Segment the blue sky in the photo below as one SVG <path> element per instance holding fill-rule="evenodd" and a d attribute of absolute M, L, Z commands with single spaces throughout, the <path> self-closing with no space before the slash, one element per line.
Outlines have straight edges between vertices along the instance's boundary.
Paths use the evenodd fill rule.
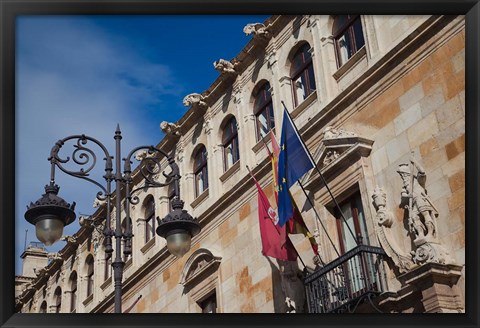
<path fill-rule="evenodd" d="M 44 185 L 49 182 L 50 164 L 47 160 L 51 148 L 57 140 L 73 134 L 84 134 L 94 137 L 106 145 L 110 153 L 114 153 L 114 132 L 118 122 L 123 133 L 122 148 L 123 157 L 135 146 L 156 144 L 164 137 L 158 126 L 162 120 L 176 122 L 188 109 L 182 105 L 183 96 L 193 92 L 202 93 L 219 76 L 212 63 L 221 58 L 229 60 L 236 56 L 251 37 L 243 34 L 243 28 L 247 23 L 262 22 L 269 16 L 22 16 L 17 18 L 16 57 L 16 273 L 21 274 L 21 260 L 19 256 L 24 251 L 25 233 L 28 228 L 27 242 L 36 241 L 35 228 L 24 220 L 24 215 L 27 204 L 38 199 L 44 191 Z M 76 214 L 92 214 L 95 210 L 92 206 L 95 195 L 100 189 L 85 181 L 67 175 L 56 169 L 56 181 L 60 188 L 60 196 L 69 202 L 77 201 Z M 98 170 L 93 174 L 100 180 L 103 173 L 104 163 L 101 156 L 97 164 Z M 79 228 L 77 221 L 65 229 L 64 234 L 72 234 Z M 65 245 L 62 241 L 48 248 L 51 252 L 59 250 Z M 65 157 L 71 155 L 71 151 L 59 153 Z"/>

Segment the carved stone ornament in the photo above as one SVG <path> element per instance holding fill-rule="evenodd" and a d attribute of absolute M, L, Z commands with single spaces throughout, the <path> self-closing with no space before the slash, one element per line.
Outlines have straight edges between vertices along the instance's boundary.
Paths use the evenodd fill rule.
<path fill-rule="evenodd" d="M 373 204 L 377 212 L 375 219 L 376 219 L 375 231 L 378 239 L 382 247 L 386 253 L 392 260 L 401 273 L 407 272 L 415 266 L 409 254 L 400 248 L 392 232 L 392 227 L 395 221 L 393 213 L 386 208 L 386 194 L 384 190 L 377 186 L 372 196 L 373 200 Z"/>
<path fill-rule="evenodd" d="M 270 32 L 267 30 L 271 27 L 271 23 L 267 26 L 266 26 L 262 23 L 249 23 L 243 28 L 243 32 L 244 32 L 246 36 L 254 34 L 253 35 L 253 37 L 270 38 L 271 36 Z"/>
<path fill-rule="evenodd" d="M 415 263 L 420 264 L 430 262 L 440 263 L 444 264 L 447 263 L 451 264 L 454 262 L 447 250 L 439 243 L 437 235 L 437 220 L 439 213 L 429 196 L 425 187 L 426 181 L 426 173 L 422 166 L 415 159 L 413 151 L 409 163 L 404 163 L 400 164 L 397 171 L 402 179 L 401 201 L 400 206 L 404 208 L 407 213 L 406 217 L 410 235 L 412 236 L 414 245 L 416 248 L 412 253 L 413 258 Z"/>
<path fill-rule="evenodd" d="M 160 124 L 160 128 L 162 132 L 163 132 L 167 135 L 171 135 L 180 136 L 181 134 L 179 130 L 180 127 L 174 123 L 171 123 L 166 121 L 162 121 Z"/>
<path fill-rule="evenodd" d="M 334 128 L 331 126 L 327 126 L 324 131 L 324 139 L 334 139 L 350 137 L 357 137 L 356 133 L 348 131 L 342 128 L 338 129 L 338 130 Z"/>
<path fill-rule="evenodd" d="M 201 248 L 193 253 L 186 262 L 182 271 L 180 282 L 185 288 L 189 288 L 196 284 L 200 281 L 212 274 L 217 270 L 221 262 L 221 257 L 214 256 L 212 252 L 206 249 Z"/>
<path fill-rule="evenodd" d="M 135 154 L 135 158 L 137 161 L 141 161 L 146 158 L 150 157 L 154 157 L 156 153 L 152 152 L 147 151 L 149 150 L 143 149 L 138 151 Z"/>
<path fill-rule="evenodd" d="M 187 107 L 194 106 L 200 107 L 201 108 L 205 108 L 207 107 L 207 103 L 205 102 L 205 98 L 203 95 L 196 93 L 191 93 L 184 97 L 183 101 L 183 105 Z"/>
<path fill-rule="evenodd" d="M 49 261 L 59 260 L 63 260 L 63 259 L 59 254 L 58 252 L 52 252 L 47 254 L 47 257 Z"/>
<path fill-rule="evenodd" d="M 339 157 L 339 153 L 335 150 L 331 150 L 327 152 L 325 157 L 323 161 L 323 165 L 326 166 L 333 162 L 333 161 Z"/>
<path fill-rule="evenodd" d="M 356 133 L 348 131 L 344 129 L 335 129 L 331 127 L 326 127 L 323 133 L 324 137 L 318 148 L 313 155 L 313 159 L 323 174 L 328 176 L 332 172 L 346 169 L 353 163 L 362 157 L 367 157 L 371 152 L 374 141 L 357 135 Z M 315 170 L 311 170 L 300 180 L 306 189 L 314 187 L 316 178 L 318 178 L 318 174 Z"/>
<path fill-rule="evenodd" d="M 101 244 L 103 240 L 104 236 L 100 229 L 95 229 L 92 233 L 92 239 L 93 249 L 94 255 L 96 255 Z"/>
<path fill-rule="evenodd" d="M 204 121 L 203 126 L 203 128 L 206 135 L 210 134 L 213 129 L 212 119 L 208 119 Z"/>
<path fill-rule="evenodd" d="M 219 59 L 219 60 L 214 62 L 213 65 L 216 70 L 221 74 L 234 74 L 238 73 L 235 71 L 234 63 L 233 65 L 231 62 L 224 59 Z"/>
<path fill-rule="evenodd" d="M 74 244 L 78 244 L 77 238 L 75 236 L 71 236 L 67 235 L 68 236 L 63 236 L 59 239 L 68 243 Z"/>
<path fill-rule="evenodd" d="M 93 202 L 93 208 L 98 208 L 104 205 L 105 203 L 106 205 L 106 200 L 100 200 L 97 198 L 95 198 Z"/>

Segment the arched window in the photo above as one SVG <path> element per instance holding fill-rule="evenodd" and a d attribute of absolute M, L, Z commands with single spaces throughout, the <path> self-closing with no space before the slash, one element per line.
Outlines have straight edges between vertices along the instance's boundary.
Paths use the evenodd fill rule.
<path fill-rule="evenodd" d="M 237 123 L 236 118 L 232 116 L 227 122 L 224 127 L 223 132 L 222 143 L 224 151 L 224 170 L 227 170 L 234 164 L 239 160 L 239 147 L 238 138 Z"/>
<path fill-rule="evenodd" d="M 146 200 L 144 204 L 145 226 L 145 243 L 146 243 L 152 239 L 155 235 L 155 202 L 153 196 L 149 195 Z"/>
<path fill-rule="evenodd" d="M 338 67 L 340 67 L 360 49 L 364 46 L 365 42 L 363 32 L 361 20 L 359 15 L 339 15 L 334 17 L 333 29 L 332 33 L 335 41 L 335 47 Z"/>
<path fill-rule="evenodd" d="M 47 305 L 46 301 L 43 301 L 40 307 L 39 312 L 40 313 L 47 313 Z"/>
<path fill-rule="evenodd" d="M 94 259 L 92 255 L 90 255 L 92 254 L 88 255 L 85 264 L 86 262 L 87 270 L 87 297 L 88 297 L 93 294 L 94 280 Z"/>
<path fill-rule="evenodd" d="M 194 159 L 194 167 L 195 183 L 195 187 L 196 197 L 203 193 L 208 187 L 208 179 L 207 156 L 207 152 L 205 146 L 202 145 L 195 154 Z"/>
<path fill-rule="evenodd" d="M 255 99 L 254 106 L 254 112 L 256 119 L 257 135 L 257 141 L 261 140 L 261 139 L 267 135 L 269 131 L 275 127 L 274 113 L 273 109 L 271 93 L 270 92 L 270 85 L 267 81 L 256 91 L 254 95 Z"/>
<path fill-rule="evenodd" d="M 60 313 L 61 309 L 61 302 L 62 292 L 61 287 L 57 287 L 54 293 L 55 309 L 55 311 L 56 313 Z"/>
<path fill-rule="evenodd" d="M 73 312 L 76 310 L 77 294 L 77 274 L 74 270 L 71 275 L 69 280 L 70 284 L 71 297 L 70 308 L 71 312 Z"/>
<path fill-rule="evenodd" d="M 294 96 L 294 100 L 295 106 L 297 106 L 312 93 L 315 91 L 316 87 L 313 67 L 309 44 L 306 43 L 298 49 L 295 53 L 292 59 L 291 64 L 291 73 L 292 85 Z"/>

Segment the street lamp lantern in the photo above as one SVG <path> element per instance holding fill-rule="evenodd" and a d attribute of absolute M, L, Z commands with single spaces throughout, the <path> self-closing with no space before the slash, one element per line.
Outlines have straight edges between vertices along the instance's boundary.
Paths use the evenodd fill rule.
<path fill-rule="evenodd" d="M 177 198 L 172 199 L 172 205 L 173 211 L 167 214 L 161 221 L 157 216 L 158 224 L 156 231 L 158 235 L 166 239 L 168 249 L 174 256 L 181 257 L 190 250 L 191 238 L 200 232 L 200 226 L 197 222 L 187 211 L 183 209 L 184 202 Z"/>
<path fill-rule="evenodd" d="M 51 163 L 51 171 L 50 184 L 45 187 L 45 192 L 40 199 L 28 206 L 24 218 L 30 223 L 35 225 L 37 238 L 46 245 L 51 245 L 62 237 L 64 227 L 75 220 L 75 201 L 71 205 L 58 196 L 59 187 L 55 183 L 55 168 L 59 168 L 63 172 L 71 176 L 89 181 L 101 189 L 96 196 L 97 200 L 105 202 L 106 213 L 103 233 L 105 240 L 105 249 L 106 257 L 112 256 L 115 250 L 115 256 L 112 263 L 114 273 L 115 303 L 115 313 L 121 313 L 122 280 L 125 256 L 131 255 L 132 240 L 133 236 L 130 217 L 130 207 L 139 203 L 138 197 L 133 194 L 146 188 L 163 187 L 173 185 L 174 195 L 172 202 L 172 211 L 161 220 L 157 218 L 159 225 L 156 231 L 159 236 L 164 237 L 167 241 L 167 248 L 173 255 L 180 257 L 189 251 L 191 244 L 191 238 L 200 232 L 200 225 L 187 211 L 183 209 L 184 203 L 180 198 L 180 174 L 178 166 L 172 156 L 160 149 L 153 146 L 141 146 L 134 149 L 123 159 L 124 166 L 122 171 L 121 164 L 121 142 L 122 136 L 118 124 L 115 133 L 115 157 L 111 156 L 105 146 L 94 138 L 84 135 L 75 135 L 67 137 L 56 142 L 52 149 L 48 159 Z M 94 151 L 90 148 L 91 144 L 101 148 L 105 164 L 105 173 L 104 178 L 106 185 L 92 179 L 90 173 L 96 164 L 97 157 Z M 131 163 L 131 158 L 137 153 L 136 159 L 141 160 L 139 166 L 139 172 L 145 181 L 145 185 L 131 190 L 133 182 Z M 66 142 L 75 142 L 72 155 L 65 158 L 59 157 L 59 152 Z M 161 163 L 162 158 L 166 158 L 171 171 L 167 174 L 163 171 Z M 125 199 L 125 228 L 121 226 L 122 199 Z M 73 171 L 63 165 L 72 161 L 81 168 Z M 111 212 L 115 205 L 115 226 L 112 230 Z M 166 179 L 160 183 L 156 178 L 161 171 Z M 115 249 L 111 243 L 115 237 Z"/>
<path fill-rule="evenodd" d="M 75 208 L 75 201 L 71 205 L 58 196 L 59 187 L 52 182 L 50 184 L 45 186 L 45 192 L 40 199 L 28 206 L 25 215 L 26 220 L 35 226 L 37 239 L 46 245 L 49 246 L 59 240 L 63 234 L 63 228 L 74 221 L 76 217 L 74 210 Z"/>

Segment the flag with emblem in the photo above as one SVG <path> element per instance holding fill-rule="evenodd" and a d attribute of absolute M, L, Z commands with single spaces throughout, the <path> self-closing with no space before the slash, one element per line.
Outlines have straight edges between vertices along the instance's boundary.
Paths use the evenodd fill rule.
<path fill-rule="evenodd" d="M 295 250 L 287 238 L 286 231 L 286 227 L 280 227 L 274 223 L 278 220 L 277 212 L 272 208 L 268 199 L 263 190 L 255 178 L 250 172 L 252 178 L 255 182 L 258 194 L 258 207 L 259 223 L 262 245 L 262 255 L 269 256 L 280 260 L 291 261 L 296 261 L 297 255 Z"/>

